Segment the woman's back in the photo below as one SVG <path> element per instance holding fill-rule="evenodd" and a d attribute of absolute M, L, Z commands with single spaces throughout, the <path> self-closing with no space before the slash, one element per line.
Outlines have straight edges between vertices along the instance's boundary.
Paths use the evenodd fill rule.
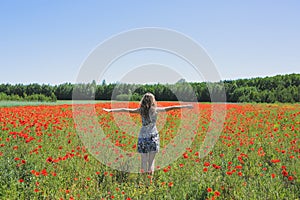
<path fill-rule="evenodd" d="M 156 112 L 151 112 L 150 111 L 149 116 L 145 116 L 141 115 L 142 121 L 142 126 L 140 132 L 139 137 L 146 138 L 144 137 L 149 137 L 153 136 L 153 135 L 158 133 L 156 126 L 157 116 L 157 112 L 155 111 Z"/>

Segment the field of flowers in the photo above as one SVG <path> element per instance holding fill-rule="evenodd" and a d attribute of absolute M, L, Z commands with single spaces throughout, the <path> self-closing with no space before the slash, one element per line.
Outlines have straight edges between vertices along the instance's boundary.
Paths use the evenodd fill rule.
<path fill-rule="evenodd" d="M 199 148 L 205 137 L 211 118 L 211 104 L 197 104 L 200 111 L 199 124 L 191 145 L 177 160 L 164 167 L 157 166 L 151 183 L 147 185 L 139 173 L 131 173 L 115 170 L 101 163 L 90 154 L 88 148 L 84 146 L 76 132 L 76 125 L 73 119 L 72 105 L 49 105 L 0 107 L 0 199 L 149 199 L 300 199 L 300 104 L 230 104 L 226 105 L 227 112 L 223 130 L 212 151 L 205 158 L 199 158 Z M 98 118 L 98 122 L 105 132 L 107 139 L 128 152 L 136 152 L 136 145 L 138 132 L 134 135 L 123 130 L 115 123 L 112 113 L 106 113 L 101 109 L 112 106 L 109 102 L 95 104 L 95 108 Z M 161 143 L 162 147 L 170 143 L 172 138 L 176 137 L 177 128 L 180 121 L 180 110 L 166 112 L 165 122 L 160 131 Z M 137 124 L 141 124 L 139 116 L 131 113 L 131 117 Z M 174 105 L 174 103 L 164 102 L 160 106 Z M 139 103 L 130 103 L 130 107 L 136 107 Z"/>

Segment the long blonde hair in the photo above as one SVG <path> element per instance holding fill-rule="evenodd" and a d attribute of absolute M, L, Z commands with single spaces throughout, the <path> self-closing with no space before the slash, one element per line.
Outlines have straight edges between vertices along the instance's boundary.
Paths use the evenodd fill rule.
<path fill-rule="evenodd" d="M 140 104 L 140 112 L 141 116 L 145 118 L 146 119 L 150 119 L 150 114 L 154 113 L 156 108 L 156 101 L 154 95 L 151 93 L 146 93 L 143 97 Z"/>

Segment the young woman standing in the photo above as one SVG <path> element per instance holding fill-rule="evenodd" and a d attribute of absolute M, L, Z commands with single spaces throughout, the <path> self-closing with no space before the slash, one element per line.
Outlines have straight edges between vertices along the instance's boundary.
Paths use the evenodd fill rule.
<path fill-rule="evenodd" d="M 159 150 L 159 146 L 160 142 L 159 135 L 156 125 L 157 115 L 160 112 L 164 112 L 175 109 L 188 108 L 192 108 L 192 105 L 180 105 L 164 107 L 158 107 L 156 102 L 155 97 L 152 93 L 146 93 L 143 97 L 140 103 L 140 107 L 133 109 L 126 108 L 108 109 L 103 109 L 104 111 L 111 112 L 121 112 L 140 113 L 142 121 L 142 126 L 139 133 L 137 146 L 137 150 L 141 155 L 141 173 L 147 173 L 152 176 L 154 172 L 154 168 L 155 156 Z"/>

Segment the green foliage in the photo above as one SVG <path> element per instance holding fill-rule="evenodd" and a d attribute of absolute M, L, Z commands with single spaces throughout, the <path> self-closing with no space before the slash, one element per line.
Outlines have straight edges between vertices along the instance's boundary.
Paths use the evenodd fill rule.
<path fill-rule="evenodd" d="M 7 100 L 12 99 L 18 101 L 26 100 L 41 101 L 71 100 L 106 100 L 139 101 L 145 92 L 150 92 L 154 94 L 159 101 L 197 101 L 202 102 L 219 101 L 236 102 L 259 102 L 272 103 L 276 102 L 289 103 L 300 102 L 300 74 L 290 74 L 288 75 L 279 75 L 271 77 L 231 80 L 227 80 L 216 83 L 197 82 L 193 83 L 188 83 L 182 80 L 174 84 L 154 84 L 150 85 L 109 83 L 108 85 L 104 79 L 101 84 L 97 85 L 96 82 L 75 84 L 68 83 L 52 86 L 43 84 L 41 85 L 35 83 L 27 85 L 19 84 L 14 85 L 6 84 L 0 84 L 0 99 Z M 45 98 L 39 95 L 43 95 L 47 98 Z M 226 97 L 223 96 L 225 92 Z"/>
<path fill-rule="evenodd" d="M 143 96 L 137 93 L 134 93 L 130 98 L 131 101 L 140 101 L 142 97 Z"/>
<path fill-rule="evenodd" d="M 116 96 L 116 100 L 121 101 L 129 101 L 130 100 L 130 96 L 127 94 L 120 94 Z"/>
<path fill-rule="evenodd" d="M 8 95 L 2 92 L 0 94 L 0 101 L 25 101 L 42 102 L 55 102 L 57 100 L 55 95 L 52 93 L 49 97 L 42 94 L 38 94 L 26 95 L 26 93 L 23 97 L 16 94 Z"/>

